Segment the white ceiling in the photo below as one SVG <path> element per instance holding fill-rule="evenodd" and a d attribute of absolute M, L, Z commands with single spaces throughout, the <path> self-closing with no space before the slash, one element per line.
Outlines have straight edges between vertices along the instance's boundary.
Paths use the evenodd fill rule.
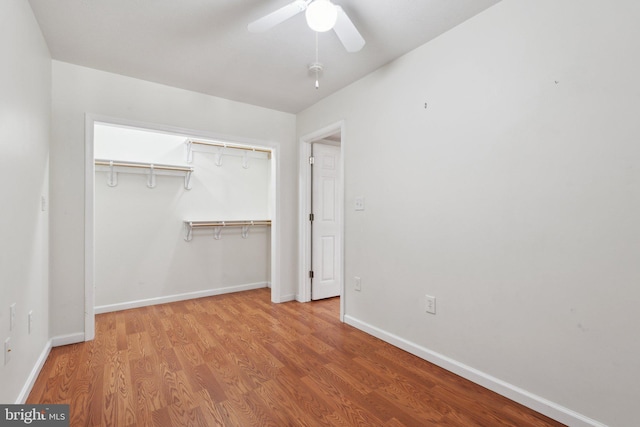
<path fill-rule="evenodd" d="M 255 34 L 247 31 L 247 24 L 291 2 L 286 0 L 29 0 L 54 59 L 287 112 L 297 113 L 396 58 L 436 37 L 494 4 L 500 0 L 335 0 L 347 13 L 367 42 L 360 52 L 347 54 L 333 31 L 319 34 L 319 61 L 325 66 L 319 89 L 314 89 L 314 81 L 308 73 L 308 66 L 315 61 L 315 33 L 306 26 L 304 14 L 300 14 L 265 33 Z"/>

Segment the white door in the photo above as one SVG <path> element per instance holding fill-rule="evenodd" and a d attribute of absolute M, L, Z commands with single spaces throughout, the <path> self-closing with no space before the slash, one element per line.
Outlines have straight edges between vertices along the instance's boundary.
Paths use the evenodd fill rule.
<path fill-rule="evenodd" d="M 332 297 L 340 295 L 341 288 L 340 265 L 342 259 L 341 248 L 341 229 L 340 222 L 342 206 L 342 201 L 340 195 L 340 147 L 315 143 L 312 146 L 314 161 L 312 168 L 312 210 L 313 214 L 312 229 L 312 300 Z"/>

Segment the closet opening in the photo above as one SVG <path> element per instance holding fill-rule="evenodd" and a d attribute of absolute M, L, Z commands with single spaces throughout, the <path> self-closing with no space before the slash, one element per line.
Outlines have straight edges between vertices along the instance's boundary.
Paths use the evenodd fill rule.
<path fill-rule="evenodd" d="M 271 288 L 272 301 L 279 301 L 276 227 L 277 143 L 226 137 L 154 125 L 144 125 L 101 117 L 88 117 L 86 134 L 85 285 L 85 340 L 94 339 L 95 314 L 176 301 L 267 287 Z"/>

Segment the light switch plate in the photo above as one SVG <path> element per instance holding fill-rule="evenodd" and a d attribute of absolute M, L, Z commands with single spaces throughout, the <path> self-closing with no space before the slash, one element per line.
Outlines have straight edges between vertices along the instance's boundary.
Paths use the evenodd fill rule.
<path fill-rule="evenodd" d="M 426 295 L 426 304 L 425 309 L 427 313 L 436 314 L 436 299 L 434 296 Z"/>

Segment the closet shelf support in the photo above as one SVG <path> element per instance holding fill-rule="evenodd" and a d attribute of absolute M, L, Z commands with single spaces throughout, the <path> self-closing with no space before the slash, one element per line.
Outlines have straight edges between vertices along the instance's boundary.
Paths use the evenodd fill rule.
<path fill-rule="evenodd" d="M 190 223 L 185 221 L 184 226 L 185 235 L 184 240 L 188 242 L 192 240 L 193 234 L 193 229 Z"/>
<path fill-rule="evenodd" d="M 215 240 L 220 240 L 221 238 L 221 233 L 223 226 L 224 228 L 224 222 L 223 225 L 214 227 L 214 234 L 213 236 Z"/>
<path fill-rule="evenodd" d="M 154 166 L 152 163 L 149 167 L 149 169 L 147 185 L 148 188 L 155 188 L 156 184 L 156 177 L 154 171 Z"/>
<path fill-rule="evenodd" d="M 117 186 L 117 172 L 114 171 L 114 166 L 113 161 L 109 161 L 109 169 L 107 177 L 107 185 L 111 187 L 113 187 Z"/>
<path fill-rule="evenodd" d="M 193 168 L 185 173 L 184 184 L 185 189 L 190 190 L 192 189 L 191 183 L 191 179 L 193 172 Z"/>

